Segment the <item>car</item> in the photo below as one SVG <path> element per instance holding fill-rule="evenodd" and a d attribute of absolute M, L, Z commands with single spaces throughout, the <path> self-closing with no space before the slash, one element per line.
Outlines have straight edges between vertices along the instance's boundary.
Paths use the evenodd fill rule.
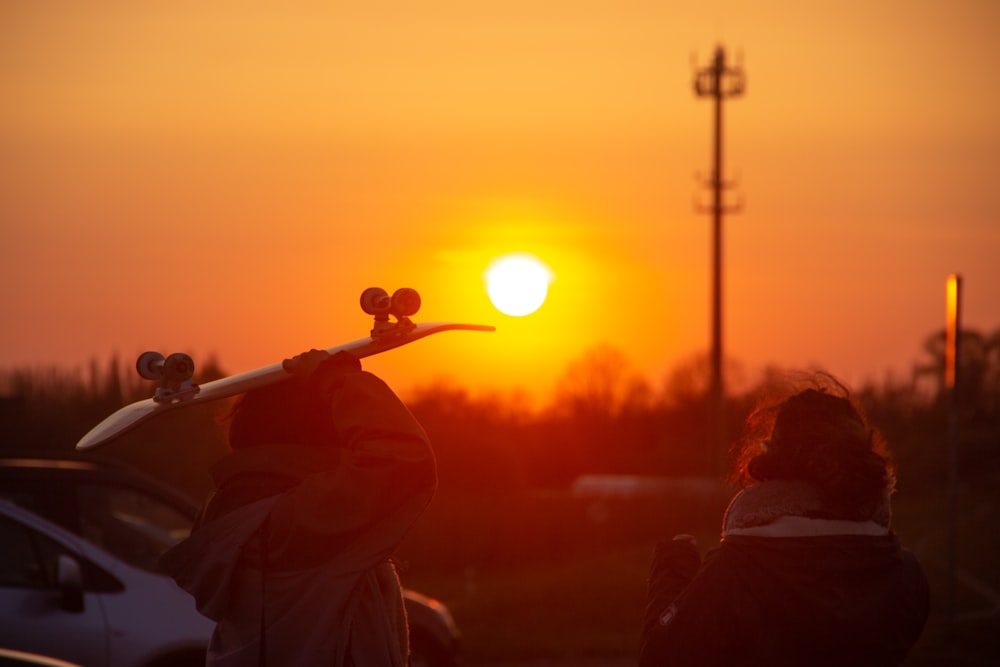
<path fill-rule="evenodd" d="M 206 642 L 214 624 L 196 612 L 193 599 L 166 577 L 125 563 L 79 536 L 16 504 L 0 500 L 0 541 L 5 545 L 0 555 L 0 644 L 8 648 L 41 654 L 86 665 L 172 665 L 177 667 L 204 664 Z"/>
<path fill-rule="evenodd" d="M 0 576 L 0 646 L 30 651 L 86 665 L 110 665 L 116 667 L 181 667 L 204 664 L 204 652 L 214 624 L 196 611 L 192 597 L 157 569 L 159 555 L 188 535 L 200 506 L 188 496 L 128 466 L 92 457 L 21 455 L 0 456 L 0 502 L 5 501 L 3 522 L 11 529 L 30 536 L 29 543 L 46 544 L 45 549 L 31 548 L 46 557 L 36 565 L 36 580 L 11 586 Z M 413 667 L 454 667 L 461 663 L 459 631 L 446 605 L 434 599 L 404 588 L 404 600 L 410 624 L 412 663 Z M 95 628 L 91 610 L 128 608 L 125 617 L 106 611 L 107 624 Z M 31 616 L 19 613 L 14 604 L 23 604 L 26 596 L 45 614 Z M 105 637 L 105 648 L 91 646 L 93 637 Z M 83 612 L 76 610 L 82 587 Z M 37 623 L 36 630 L 20 628 Z M 52 637 L 63 637 L 55 647 Z M 66 625 L 65 635 L 55 629 Z M 154 609 L 147 601 L 158 600 Z"/>

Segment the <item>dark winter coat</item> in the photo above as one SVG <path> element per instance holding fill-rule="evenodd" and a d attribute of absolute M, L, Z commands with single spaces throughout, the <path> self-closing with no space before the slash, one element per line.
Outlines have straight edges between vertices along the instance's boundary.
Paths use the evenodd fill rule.
<path fill-rule="evenodd" d="M 434 459 L 425 434 L 392 392 L 375 376 L 358 371 L 344 378 L 330 401 L 341 447 L 289 444 L 264 445 L 236 451 L 224 458 L 212 471 L 218 489 L 191 537 L 165 554 L 160 563 L 195 598 L 200 612 L 218 622 L 209 647 L 208 666 L 221 666 L 270 665 L 361 665 L 403 667 L 407 659 L 406 621 L 399 583 L 389 557 L 429 502 L 436 484 Z M 260 640 L 262 626 L 267 628 L 263 650 Z M 262 567 L 261 550 L 270 555 Z"/>
<path fill-rule="evenodd" d="M 878 521 L 855 522 L 816 518 L 810 511 L 768 510 L 756 502 L 734 502 L 728 514 L 722 542 L 701 560 L 694 544 L 681 540 L 660 543 L 655 551 L 649 580 L 649 599 L 643 628 L 640 666 L 690 665 L 699 667 L 745 665 L 789 666 L 900 665 L 919 636 L 928 613 L 929 595 L 926 579 L 913 554 L 901 547 L 896 536 Z"/>

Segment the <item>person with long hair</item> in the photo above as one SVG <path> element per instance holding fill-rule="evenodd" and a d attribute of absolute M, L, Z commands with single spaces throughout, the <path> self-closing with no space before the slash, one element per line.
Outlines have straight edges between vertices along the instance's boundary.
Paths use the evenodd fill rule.
<path fill-rule="evenodd" d="M 747 419 L 744 435 L 732 447 L 732 479 L 740 488 L 724 514 L 721 542 L 702 559 L 693 537 L 683 534 L 657 545 L 651 565 L 639 663 L 642 667 L 669 665 L 899 665 L 920 636 L 930 608 L 927 579 L 913 553 L 903 548 L 890 526 L 895 471 L 883 437 L 870 424 L 846 387 L 828 374 L 819 373 L 763 400 Z"/>

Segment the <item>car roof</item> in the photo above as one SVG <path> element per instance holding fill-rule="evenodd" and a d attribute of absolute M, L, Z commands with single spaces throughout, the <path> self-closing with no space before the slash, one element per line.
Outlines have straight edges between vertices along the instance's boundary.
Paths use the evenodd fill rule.
<path fill-rule="evenodd" d="M 92 456 L 62 453 L 34 452 L 28 453 L 11 451 L 0 453 L 0 477 L 15 477 L 20 478 L 41 476 L 54 478 L 65 477 L 77 478 L 81 477 L 140 488 L 168 499 L 170 503 L 184 509 L 185 513 L 195 515 L 200 505 L 188 495 L 175 487 L 161 482 L 144 472 L 120 462 Z"/>
<path fill-rule="evenodd" d="M 10 649 L 0 648 L 0 660 L 4 664 L 29 666 L 30 665 L 36 665 L 39 667 L 81 667 L 77 663 L 73 663 L 59 659 L 43 655 Z"/>
<path fill-rule="evenodd" d="M 0 450 L 0 465 L 8 465 L 32 467 L 64 467 L 78 469 L 105 469 L 118 470 L 131 468 L 120 461 L 91 454 L 85 454 L 74 451 L 60 451 L 23 448 L 5 448 Z"/>
<path fill-rule="evenodd" d="M 80 459 L 54 458 L 31 456 L 0 456 L 0 467 L 27 468 L 43 468 L 77 470 L 99 470 L 107 468 L 99 462 Z"/>

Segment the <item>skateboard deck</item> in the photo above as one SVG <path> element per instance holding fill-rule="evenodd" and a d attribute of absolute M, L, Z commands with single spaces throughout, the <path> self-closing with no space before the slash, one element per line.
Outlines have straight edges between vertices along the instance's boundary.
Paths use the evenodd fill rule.
<path fill-rule="evenodd" d="M 136 365 L 138 373 L 146 379 L 158 380 L 159 384 L 153 397 L 127 405 L 107 417 L 80 439 L 76 446 L 77 451 L 96 449 L 162 413 L 177 408 L 231 397 L 290 378 L 292 374 L 285 370 L 281 362 L 198 385 L 192 381 L 194 366 L 192 359 L 187 354 L 173 354 L 165 357 L 155 351 L 141 354 Z M 408 288 L 399 289 L 390 297 L 382 288 L 369 288 L 362 293 L 361 306 L 364 311 L 375 316 L 375 324 L 369 336 L 325 349 L 331 355 L 345 350 L 360 359 L 403 346 L 439 332 L 459 330 L 491 332 L 496 330 L 493 326 L 452 322 L 413 323 L 410 318 L 420 306 L 419 294 Z"/>

